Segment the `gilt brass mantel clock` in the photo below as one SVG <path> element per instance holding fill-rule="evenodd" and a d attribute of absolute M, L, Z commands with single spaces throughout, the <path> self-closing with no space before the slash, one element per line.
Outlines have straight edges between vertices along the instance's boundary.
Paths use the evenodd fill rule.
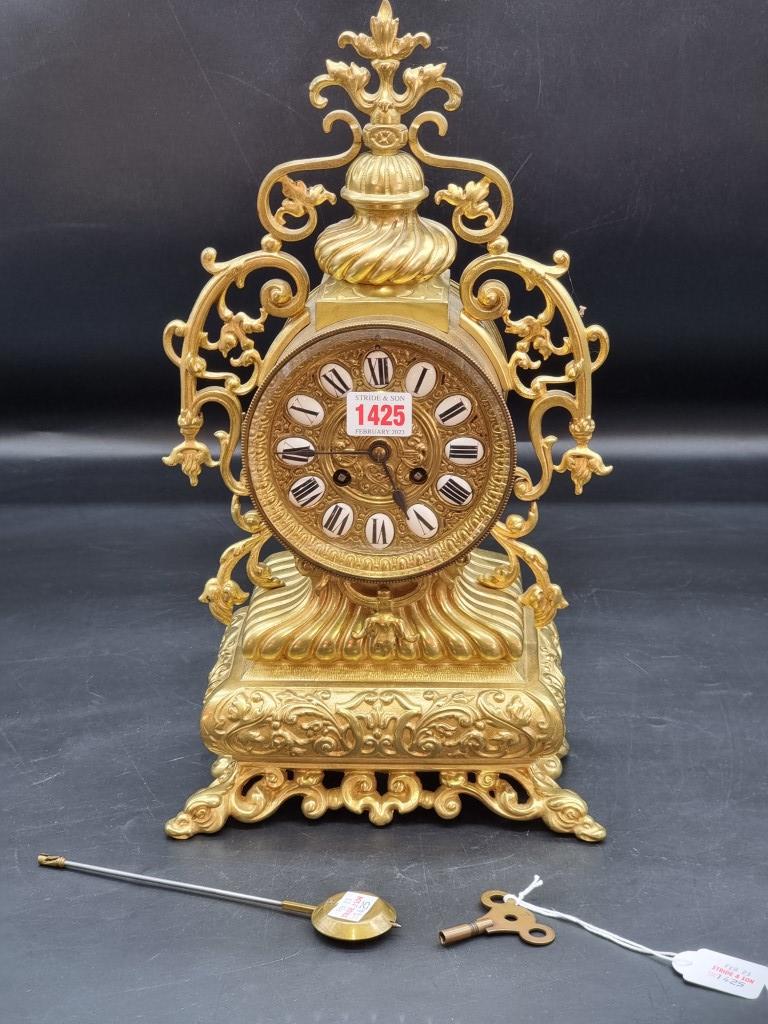
<path fill-rule="evenodd" d="M 330 60 L 308 89 L 312 106 L 325 108 L 333 86 L 344 91 L 362 117 L 342 108 L 326 114 L 322 129 L 346 128 L 350 145 L 338 155 L 282 163 L 268 174 L 258 193 L 258 214 L 265 232 L 259 250 L 225 262 L 207 248 L 201 260 L 210 277 L 186 321 L 172 320 L 164 334 L 165 352 L 181 373 L 180 443 L 164 461 L 183 470 L 194 487 L 203 468 L 217 466 L 232 496 L 232 517 L 245 536 L 226 549 L 201 598 L 226 628 L 204 701 L 201 726 L 204 743 L 217 755 L 211 784 L 193 794 L 165 829 L 175 839 L 219 830 L 229 817 L 255 823 L 295 796 L 309 818 L 344 806 L 380 825 L 419 806 L 453 818 L 468 795 L 509 820 L 543 819 L 552 829 L 594 841 L 605 835 L 579 795 L 557 784 L 566 751 L 564 683 L 554 616 L 566 603 L 542 555 L 524 540 L 537 524 L 538 504 L 556 473 L 569 473 L 578 494 L 591 478 L 611 471 L 592 448 L 591 376 L 608 355 L 608 336 L 600 326 L 587 326 L 561 281 L 570 259 L 558 250 L 549 265 L 510 252 L 505 234 L 514 207 L 509 181 L 497 168 L 478 160 L 438 154 L 426 148 L 426 133 L 448 131 L 444 114 L 428 110 L 402 120 L 428 93 L 441 91 L 446 112 L 459 108 L 462 90 L 439 63 L 399 69 L 430 38 L 424 33 L 401 35 L 388 0 L 383 0 L 367 34 L 343 32 L 338 41 L 372 66 Z M 529 402 L 527 429 L 536 471 L 521 468 L 506 398 L 512 393 Z M 435 206 L 451 210 L 450 227 L 428 217 L 423 165 L 464 175 L 463 183 L 448 181 L 431 196 Z M 555 407 L 567 411 L 573 444 L 556 460 L 542 421 Z M 285 247 L 313 235 L 322 282 L 312 290 L 308 271 Z M 208 405 L 223 408 L 229 426 L 216 432 L 217 456 L 200 437 Z M 341 199 L 349 214 L 318 233 L 317 208 Z M 339 195 L 303 176 L 348 167 Z M 458 238 L 481 247 L 481 253 L 451 278 Z M 233 298 L 256 276 L 259 310 L 245 311 Z M 534 294 L 532 311 L 517 308 L 504 275 Z M 250 597 L 232 575 L 241 562 L 254 591 Z M 270 537 L 283 549 L 260 559 Z M 257 346 L 256 339 L 270 328 L 271 344 Z M 500 550 L 479 546 L 490 537 Z"/>

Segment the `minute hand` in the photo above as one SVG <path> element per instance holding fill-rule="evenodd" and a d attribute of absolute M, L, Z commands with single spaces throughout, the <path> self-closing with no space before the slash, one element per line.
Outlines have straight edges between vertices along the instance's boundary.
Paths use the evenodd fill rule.
<path fill-rule="evenodd" d="M 345 449 L 323 450 L 319 450 L 307 448 L 308 452 L 310 449 L 314 455 L 342 455 L 346 456 L 353 455 L 368 455 L 368 449 Z"/>

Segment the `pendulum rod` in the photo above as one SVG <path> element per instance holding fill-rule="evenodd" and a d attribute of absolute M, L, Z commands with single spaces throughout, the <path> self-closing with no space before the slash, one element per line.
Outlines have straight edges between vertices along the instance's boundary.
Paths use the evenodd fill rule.
<path fill-rule="evenodd" d="M 67 869 L 132 883 L 207 896 L 245 904 L 267 907 L 278 911 L 309 917 L 314 930 L 328 937 L 345 942 L 358 942 L 376 938 L 395 928 L 399 928 L 394 907 L 374 894 L 366 892 L 350 891 L 336 893 L 317 905 L 286 899 L 281 900 L 140 874 L 73 861 L 60 856 L 40 854 L 37 862 L 44 867 Z"/>
<path fill-rule="evenodd" d="M 40 866 L 73 870 L 89 874 L 107 877 L 136 884 L 142 884 L 172 890 L 194 893 L 241 903 L 268 907 L 284 912 L 311 916 L 316 906 L 290 900 L 281 900 L 188 883 L 67 860 L 63 857 L 42 854 L 37 857 Z"/>

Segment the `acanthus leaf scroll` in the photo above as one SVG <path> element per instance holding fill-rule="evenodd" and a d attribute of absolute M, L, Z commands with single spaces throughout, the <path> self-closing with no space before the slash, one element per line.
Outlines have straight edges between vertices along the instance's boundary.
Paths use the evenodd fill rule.
<path fill-rule="evenodd" d="M 518 339 L 508 362 L 508 388 L 531 402 L 528 420 L 529 434 L 540 468 L 540 477 L 535 483 L 526 471 L 519 471 L 513 494 L 520 500 L 527 502 L 537 501 L 548 489 L 554 472 L 569 472 L 578 495 L 594 475 L 606 475 L 612 470 L 589 445 L 595 426 L 591 413 L 591 376 L 607 358 L 609 343 L 607 332 L 598 325 L 586 326 L 571 296 L 560 281 L 570 265 L 568 254 L 561 250 L 555 252 L 551 266 L 507 251 L 507 239 L 500 237 L 488 246 L 489 251 L 468 264 L 461 277 L 460 290 L 463 308 L 468 316 L 478 321 L 501 320 L 504 331 Z M 493 271 L 502 271 L 521 278 L 527 291 L 538 291 L 544 299 L 544 308 L 539 314 L 513 318 L 510 307 L 510 292 L 503 280 L 485 277 Z M 569 431 L 576 442 L 556 466 L 551 451 L 558 438 L 542 431 L 545 413 L 557 406 L 570 413 Z M 568 360 L 560 373 L 538 373 L 527 385 L 519 375 L 519 370 L 536 371 L 553 356 Z M 560 343 L 553 342 L 549 327 L 557 311 L 567 332 Z M 531 348 L 541 357 L 532 359 Z"/>

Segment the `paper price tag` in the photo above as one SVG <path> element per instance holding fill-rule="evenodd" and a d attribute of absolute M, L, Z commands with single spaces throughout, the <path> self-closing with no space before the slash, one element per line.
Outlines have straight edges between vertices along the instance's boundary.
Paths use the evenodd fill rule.
<path fill-rule="evenodd" d="M 346 921 L 357 922 L 362 920 L 377 900 L 376 896 L 370 894 L 353 891 L 346 891 L 328 914 L 331 917 Z"/>
<path fill-rule="evenodd" d="M 349 436 L 398 436 L 407 437 L 412 435 L 412 395 L 408 392 L 398 393 L 349 391 L 346 396 L 346 431 Z"/>
<path fill-rule="evenodd" d="M 750 999 L 756 999 L 760 994 L 764 986 L 768 984 L 768 967 L 707 949 L 700 949 L 696 951 L 685 951 L 677 954 L 672 962 L 672 966 L 687 982 Z"/>

